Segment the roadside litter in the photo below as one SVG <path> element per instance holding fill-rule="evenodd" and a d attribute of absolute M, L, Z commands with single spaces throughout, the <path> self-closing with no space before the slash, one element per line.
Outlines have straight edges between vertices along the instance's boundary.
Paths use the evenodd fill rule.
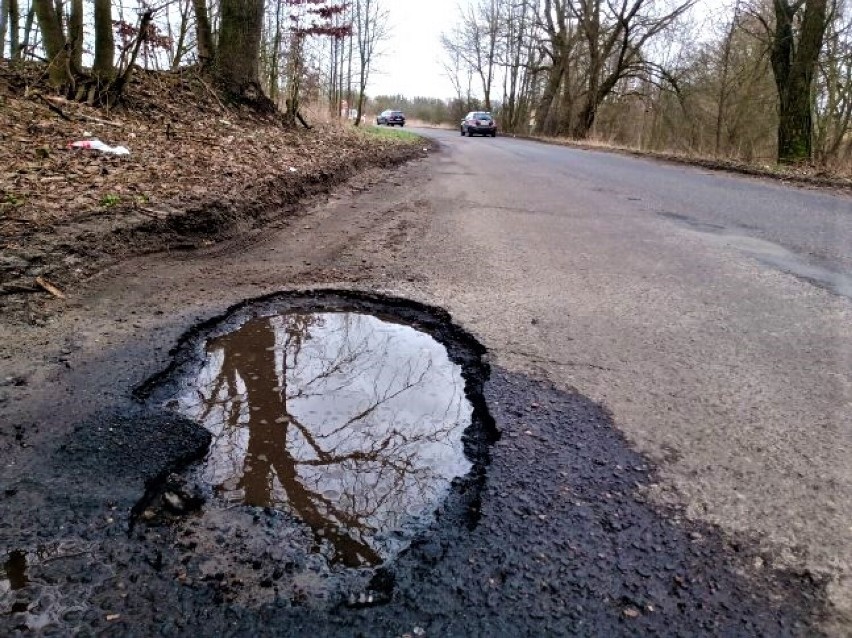
<path fill-rule="evenodd" d="M 82 140 L 69 143 L 69 148 L 74 148 L 95 150 L 107 153 L 119 155 L 130 155 L 130 150 L 123 146 L 111 146 L 104 143 L 98 139 L 92 139 L 90 140 Z"/>

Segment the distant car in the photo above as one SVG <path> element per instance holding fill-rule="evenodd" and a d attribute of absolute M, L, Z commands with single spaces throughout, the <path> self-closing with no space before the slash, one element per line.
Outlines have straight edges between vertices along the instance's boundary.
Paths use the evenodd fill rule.
<path fill-rule="evenodd" d="M 376 125 L 382 125 L 393 126 L 398 125 L 403 128 L 405 124 L 405 116 L 402 111 L 394 110 L 386 110 L 376 117 Z"/>
<path fill-rule="evenodd" d="M 497 126 L 491 114 L 487 112 L 470 112 L 465 117 L 460 126 L 460 130 L 461 136 L 467 136 L 471 137 L 476 134 L 496 137 L 497 133 Z"/>

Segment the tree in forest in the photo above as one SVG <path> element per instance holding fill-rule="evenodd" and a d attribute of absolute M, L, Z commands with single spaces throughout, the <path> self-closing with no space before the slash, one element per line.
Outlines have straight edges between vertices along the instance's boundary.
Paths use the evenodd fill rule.
<path fill-rule="evenodd" d="M 852 3 L 848 0 L 837 0 L 834 5 L 833 16 L 825 36 L 816 80 L 814 108 L 815 125 L 814 140 L 814 159 L 823 165 L 845 161 L 852 162 Z"/>
<path fill-rule="evenodd" d="M 465 64 L 480 80 L 484 103 L 484 110 L 492 111 L 492 93 L 501 42 L 500 35 L 500 0 L 480 0 L 477 4 L 469 6 L 461 21 L 452 32 L 442 35 L 441 40 L 443 48 L 451 57 L 460 58 Z"/>
<path fill-rule="evenodd" d="M 221 0 L 219 8 L 219 21 L 218 40 L 214 43 L 212 26 L 205 0 L 192 0 L 196 21 L 198 56 L 204 70 L 213 76 L 219 88 L 232 101 L 253 103 L 259 106 L 264 103 L 264 94 L 260 86 L 260 47 L 265 7 L 265 0 Z M 275 108 L 267 99 L 267 109 Z"/>
<path fill-rule="evenodd" d="M 454 115 L 453 120 L 459 120 L 470 110 L 473 99 L 472 94 L 473 77 L 474 71 L 461 55 L 459 48 L 451 37 L 445 34 L 440 37 L 445 56 L 442 63 L 445 75 L 452 84 L 455 92 L 453 103 L 454 109 Z"/>
<path fill-rule="evenodd" d="M 276 105 L 264 94 L 260 80 L 260 66 L 265 6 L 265 0 L 220 0 L 218 40 L 214 41 L 212 25 L 205 0 L 192 0 L 196 21 L 198 53 L 203 69 L 213 77 L 218 87 L 232 101 L 249 103 L 263 110 L 276 110 Z M 305 39 L 313 36 L 346 37 L 351 33 L 351 25 L 336 24 L 334 18 L 346 10 L 346 4 L 324 0 L 276 0 L 280 5 L 274 40 L 277 46 L 282 46 L 285 31 L 288 41 L 288 64 L 287 73 L 288 89 L 286 117 L 290 122 L 295 121 L 299 107 L 300 84 L 304 70 L 303 49 Z M 282 9 L 287 20 L 280 19 Z"/>
<path fill-rule="evenodd" d="M 537 70 L 546 72 L 542 91 L 536 106 L 534 132 L 539 135 L 556 133 L 556 104 L 560 94 L 560 88 L 570 84 L 570 67 L 572 52 L 577 41 L 574 25 L 570 21 L 569 2 L 562 0 L 545 0 L 538 18 L 546 37 L 542 38 L 540 49 L 546 58 Z M 573 95 L 570 91 L 562 91 L 567 103 L 563 105 L 563 110 L 567 111 L 569 120 L 572 109 Z"/>
<path fill-rule="evenodd" d="M 155 11 L 140 4 L 138 23 L 134 24 L 123 21 L 113 21 L 111 0 L 94 0 L 94 63 L 90 73 L 83 68 L 83 52 L 85 37 L 83 26 L 83 0 L 71 0 L 69 18 L 65 19 L 65 8 L 62 0 L 33 0 L 32 8 L 41 34 L 41 44 L 47 60 L 49 80 L 56 89 L 71 99 L 85 101 L 89 104 L 111 106 L 119 101 L 136 65 L 139 52 L 145 42 L 154 42 L 160 37 L 152 22 Z M 124 44 L 120 52 L 118 65 L 115 61 L 116 50 L 113 29 L 121 32 Z M 29 37 L 29 25 L 27 31 L 27 42 Z"/>
<path fill-rule="evenodd" d="M 389 12 L 380 4 L 379 0 L 354 0 L 354 27 L 356 35 L 359 66 L 358 97 L 355 125 L 359 126 L 363 115 L 363 110 L 366 91 L 371 69 L 376 56 L 378 45 L 389 36 L 388 28 Z"/>
<path fill-rule="evenodd" d="M 761 21 L 769 38 L 771 63 L 778 94 L 777 158 L 780 163 L 795 163 L 810 160 L 813 154 L 813 87 L 824 36 L 829 23 L 828 0 L 773 0 L 774 23 L 764 18 L 759 10 L 753 13 Z"/>
<path fill-rule="evenodd" d="M 9 19 L 10 7 L 9 9 L 10 0 L 0 0 L 0 59 L 4 58 L 7 30 L 10 21 Z M 12 33 L 16 34 L 18 28 L 14 27 L 12 29 Z M 14 44 L 12 48 L 14 49 Z"/>
<path fill-rule="evenodd" d="M 502 2 L 498 5 L 499 17 L 499 29 L 501 42 L 498 48 L 498 66 L 503 70 L 503 93 L 500 114 L 501 125 L 504 131 L 512 132 L 524 129 L 528 123 L 532 102 L 530 98 L 534 83 L 534 69 L 541 64 L 542 54 L 532 43 L 529 36 L 535 30 L 535 18 L 534 3 L 525 1 Z"/>
<path fill-rule="evenodd" d="M 321 0 L 283 0 L 290 8 L 290 43 L 287 79 L 287 93 L 285 119 L 292 124 L 298 116 L 301 99 L 301 87 L 306 68 L 304 57 L 305 44 L 309 38 L 326 37 L 338 40 L 342 40 L 352 35 L 352 23 L 340 22 L 335 19 L 347 11 L 347 4 L 338 2 L 325 2 Z"/>
<path fill-rule="evenodd" d="M 175 72 L 182 64 L 187 54 L 193 49 L 195 44 L 191 34 L 191 23 L 192 5 L 191 0 L 177 0 L 176 3 L 178 24 L 174 25 L 172 9 L 176 6 L 171 3 L 166 4 L 164 13 L 165 27 L 164 43 L 168 45 L 164 48 L 167 55 L 168 67 Z"/>
<path fill-rule="evenodd" d="M 13 61 L 20 59 L 22 51 L 19 42 L 19 31 L 20 13 L 18 0 L 7 0 L 8 8 L 8 24 L 10 36 L 10 55 Z M 28 25 L 32 24 L 33 9 L 31 7 L 28 17 Z M 27 32 L 30 31 L 28 26 Z"/>
<path fill-rule="evenodd" d="M 586 49 L 588 69 L 583 103 L 573 129 L 573 135 L 581 139 L 587 137 L 593 126 L 599 107 L 620 81 L 634 73 L 643 60 L 642 51 L 646 43 L 673 25 L 676 20 L 690 8 L 694 0 L 678 3 L 673 8 L 656 12 L 653 0 L 622 0 L 616 3 L 599 0 L 580 0 L 570 6 L 579 26 Z"/>

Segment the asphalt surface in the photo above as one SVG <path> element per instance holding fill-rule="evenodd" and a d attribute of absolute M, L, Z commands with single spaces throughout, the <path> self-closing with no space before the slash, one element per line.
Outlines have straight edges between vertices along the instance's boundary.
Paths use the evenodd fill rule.
<path fill-rule="evenodd" d="M 834 283 L 848 281 L 852 251 L 852 197 L 614 154 L 592 152 L 511 139 L 461 138 L 447 131 L 435 134 L 449 149 L 438 161 L 429 195 L 436 237 L 426 243 L 445 248 L 428 263 L 438 265 L 429 278 L 435 282 L 450 276 L 452 293 L 440 299 L 512 366 L 536 370 L 605 404 L 630 441 L 660 465 L 663 479 L 654 498 L 686 504 L 689 515 L 756 536 L 779 552 L 787 562 L 831 577 L 831 598 L 847 615 L 852 609 L 852 388 L 852 327 L 847 293 L 809 276 L 806 267 L 832 273 Z M 453 253 L 460 254 L 451 270 L 443 266 Z"/>
<path fill-rule="evenodd" d="M 852 198 L 670 164 L 502 138 L 462 138 L 450 132 L 423 131 L 440 142 L 438 153 L 386 175 L 374 174 L 266 230 L 199 251 L 144 257 L 109 270 L 76 291 L 45 326 L 0 325 L 4 385 L 0 397 L 3 509 L 0 552 L 51 545 L 44 564 L 56 570 L 37 592 L 23 588 L 16 593 L 36 607 L 73 609 L 52 619 L 58 628 L 111 626 L 119 634 L 167 626 L 174 635 L 231 626 L 237 634 L 288 626 L 290 631 L 399 635 L 421 629 L 436 635 L 636 634 L 808 635 L 820 629 L 843 636 L 852 629 L 852 466 L 850 459 L 851 308 L 843 283 L 849 275 Z M 172 361 L 168 351 L 184 332 L 245 299 L 281 290 L 319 287 L 378 290 L 442 307 L 485 347 L 492 372 L 482 391 L 502 438 L 495 444 L 481 499 L 482 517 L 473 529 L 449 516 L 394 568 L 393 600 L 384 606 L 316 612 L 281 603 L 254 608 L 224 599 L 218 589 L 174 580 L 181 553 L 170 536 L 127 539 L 126 523 L 151 478 L 197 454 L 206 439 L 189 424 L 139 412 L 131 392 Z M 12 629 L 24 621 L 20 608 L 0 621 Z M 116 446 L 136 455 L 128 465 L 116 461 Z M 173 447 L 158 445 L 168 428 L 177 428 Z M 98 445 L 105 429 L 117 443 Z"/>
<path fill-rule="evenodd" d="M 510 366 L 535 370 L 604 404 L 633 445 L 660 464 L 663 479 L 654 498 L 685 503 L 689 515 L 761 538 L 791 564 L 832 576 L 831 599 L 848 614 L 852 611 L 852 459 L 852 303 L 844 291 L 808 276 L 807 268 L 829 273 L 842 286 L 852 272 L 852 199 L 847 195 L 797 188 L 774 182 L 612 154 L 592 152 L 511 139 L 462 138 L 451 132 L 433 132 L 448 148 L 437 161 L 428 199 L 435 216 L 434 238 L 424 243 L 444 249 L 428 261 L 431 281 L 450 280 L 434 288 L 439 299 Z"/>

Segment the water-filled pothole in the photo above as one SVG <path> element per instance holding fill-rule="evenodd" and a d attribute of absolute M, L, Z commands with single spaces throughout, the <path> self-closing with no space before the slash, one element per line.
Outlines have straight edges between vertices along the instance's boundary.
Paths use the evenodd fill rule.
<path fill-rule="evenodd" d="M 354 312 L 292 313 L 252 319 L 233 332 L 209 340 L 205 364 L 177 398 L 179 412 L 202 423 L 214 437 L 200 475 L 225 502 L 286 509 L 312 528 L 318 543 L 329 546 L 331 560 L 350 566 L 375 565 L 393 551 L 389 534 L 425 516 L 446 493 L 453 478 L 465 475 L 472 467 L 463 450 L 462 433 L 470 425 L 472 408 L 465 396 L 460 366 L 450 361 L 446 349 L 428 335 L 409 326 Z"/>
<path fill-rule="evenodd" d="M 262 563 L 243 554 L 271 557 L 303 589 L 328 590 L 316 582 L 343 568 L 373 568 L 391 559 L 435 522 L 435 511 L 443 507 L 468 508 L 460 518 L 474 517 L 492 430 L 480 392 L 487 368 L 481 359 L 484 350 L 441 311 L 403 301 L 344 293 L 284 295 L 245 305 L 190 334 L 178 350 L 174 366 L 140 391 L 148 400 L 201 423 L 213 436 L 205 458 L 177 482 L 171 477 L 137 509 L 143 521 L 154 523 L 163 519 L 157 508 L 179 514 L 180 536 L 194 554 L 209 554 L 196 565 L 201 575 L 220 574 L 240 562 Z M 187 516 L 188 505 L 201 491 L 202 512 Z M 258 508 L 270 519 L 258 528 Z M 261 581 L 281 580 L 281 568 Z M 184 564 L 191 568 L 194 559 L 186 557 Z M 255 511 L 253 522 L 244 516 Z M 224 558 L 229 552 L 243 557 Z"/>
<path fill-rule="evenodd" d="M 0 570 L 0 593 L 5 591 L 21 589 L 26 586 L 28 582 L 27 569 L 27 559 L 24 551 L 16 550 L 9 553 L 2 565 L 2 570 Z"/>

